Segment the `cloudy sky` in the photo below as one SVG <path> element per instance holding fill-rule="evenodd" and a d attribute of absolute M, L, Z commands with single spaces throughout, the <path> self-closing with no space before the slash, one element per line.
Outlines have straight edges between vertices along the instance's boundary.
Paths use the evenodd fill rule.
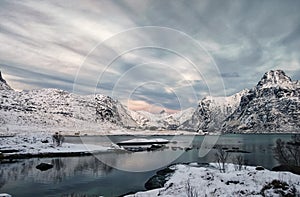
<path fill-rule="evenodd" d="M 167 0 L 163 1 L 147 0 L 112 1 L 102 0 L 68 0 L 30 1 L 0 0 L 0 69 L 8 82 L 15 90 L 46 88 L 57 88 L 80 94 L 90 94 L 99 93 L 111 96 L 127 105 L 132 109 L 156 111 L 166 107 L 170 112 L 198 105 L 197 101 L 207 95 L 220 96 L 233 94 L 245 88 L 251 88 L 257 83 L 264 73 L 272 69 L 282 69 L 294 80 L 300 79 L 300 0 L 275 1 L 247 0 L 225 1 L 213 0 L 201 1 Z"/>

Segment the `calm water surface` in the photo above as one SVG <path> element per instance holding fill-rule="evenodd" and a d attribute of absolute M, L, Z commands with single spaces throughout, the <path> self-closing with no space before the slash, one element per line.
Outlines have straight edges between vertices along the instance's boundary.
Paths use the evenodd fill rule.
<path fill-rule="evenodd" d="M 16 197 L 49 196 L 71 196 L 71 194 L 93 196 L 116 196 L 133 191 L 144 190 L 144 184 L 157 170 L 165 167 L 172 163 L 187 162 L 197 162 L 202 163 L 215 161 L 214 150 L 212 150 L 204 157 L 199 158 L 199 148 L 204 138 L 203 136 L 179 136 L 175 137 L 169 136 L 153 136 L 155 137 L 139 136 L 145 138 L 163 138 L 178 142 L 168 144 L 166 149 L 150 152 L 124 153 L 110 153 L 92 156 L 57 158 L 39 158 L 20 160 L 16 163 L 8 164 L 0 164 L 0 193 L 5 192 L 11 194 Z M 244 159 L 248 165 L 260 165 L 269 168 L 274 167 L 277 163 L 273 156 L 272 149 L 277 139 L 289 140 L 291 135 L 287 134 L 281 135 L 275 134 L 263 135 L 245 134 L 241 135 L 235 134 L 221 136 L 217 143 L 230 148 L 234 147 L 243 150 L 251 152 L 249 153 L 243 153 Z M 96 144 L 100 144 L 109 146 L 111 142 L 116 142 L 134 138 L 131 136 L 112 136 L 108 138 L 104 137 L 83 137 L 84 143 Z M 47 171 L 41 172 L 34 167 L 42 162 L 46 162 L 54 164 L 54 168 Z M 79 137 L 68 137 L 65 142 L 79 143 L 83 143 Z M 194 147 L 189 151 L 184 151 L 185 147 Z M 231 158 L 235 155 L 241 153 L 232 153 Z"/>

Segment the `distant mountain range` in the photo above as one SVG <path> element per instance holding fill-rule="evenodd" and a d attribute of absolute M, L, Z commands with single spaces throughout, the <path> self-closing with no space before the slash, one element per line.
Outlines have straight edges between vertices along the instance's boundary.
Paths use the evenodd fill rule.
<path fill-rule="evenodd" d="M 267 72 L 258 83 L 255 87 L 249 90 L 243 90 L 231 96 L 225 97 L 215 97 L 209 96 L 200 100 L 196 109 L 190 108 L 174 114 L 168 114 L 164 112 L 157 114 L 141 111 L 130 111 L 118 101 L 103 95 L 95 95 L 83 96 L 77 95 L 56 89 L 45 89 L 24 91 L 18 92 L 13 90 L 2 77 L 0 71 L 0 122 L 1 128 L 14 128 L 26 130 L 44 128 L 51 130 L 59 128 L 72 130 L 76 129 L 97 130 L 105 127 L 109 127 L 150 129 L 187 130 L 207 133 L 213 133 L 220 132 L 227 133 L 288 132 L 293 132 L 300 131 L 300 82 L 291 80 L 283 71 L 279 70 Z"/>
<path fill-rule="evenodd" d="M 132 117 L 136 122 L 139 126 L 140 128 L 145 129 L 153 129 L 151 130 L 159 129 L 163 129 L 174 130 L 179 129 L 180 126 L 185 122 L 191 119 L 193 114 L 194 114 L 195 109 L 193 108 L 189 108 L 173 114 L 169 114 L 164 111 L 158 114 L 154 114 L 144 111 L 131 111 L 131 115 Z"/>

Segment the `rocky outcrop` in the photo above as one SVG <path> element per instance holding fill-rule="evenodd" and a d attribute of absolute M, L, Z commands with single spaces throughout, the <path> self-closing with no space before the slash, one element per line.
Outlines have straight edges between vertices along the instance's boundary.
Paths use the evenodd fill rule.
<path fill-rule="evenodd" d="M 12 88 L 8 85 L 6 81 L 2 76 L 1 71 L 0 70 L 0 90 L 12 90 Z"/>
<path fill-rule="evenodd" d="M 130 115 L 130 113 L 119 101 L 115 100 L 110 97 L 102 95 L 95 95 L 95 100 L 96 108 L 95 106 L 96 112 L 96 116 L 95 116 L 97 121 L 107 121 L 124 126 L 135 127 L 136 125 L 135 121 L 134 121 Z"/>

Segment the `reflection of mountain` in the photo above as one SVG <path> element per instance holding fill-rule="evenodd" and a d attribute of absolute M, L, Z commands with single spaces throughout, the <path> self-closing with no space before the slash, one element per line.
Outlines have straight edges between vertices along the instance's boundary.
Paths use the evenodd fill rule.
<path fill-rule="evenodd" d="M 0 188 L 8 182 L 10 181 L 14 182 L 18 181 L 31 180 L 35 182 L 50 183 L 55 183 L 60 182 L 68 177 L 79 175 L 87 175 L 102 176 L 111 173 L 113 169 L 109 166 L 106 165 L 93 156 L 87 157 L 76 157 L 56 158 L 34 159 L 20 160 L 19 162 L 11 164 L 1 164 L 0 173 Z M 55 166 L 53 168 L 42 172 L 35 167 L 42 162 L 51 163 Z"/>

